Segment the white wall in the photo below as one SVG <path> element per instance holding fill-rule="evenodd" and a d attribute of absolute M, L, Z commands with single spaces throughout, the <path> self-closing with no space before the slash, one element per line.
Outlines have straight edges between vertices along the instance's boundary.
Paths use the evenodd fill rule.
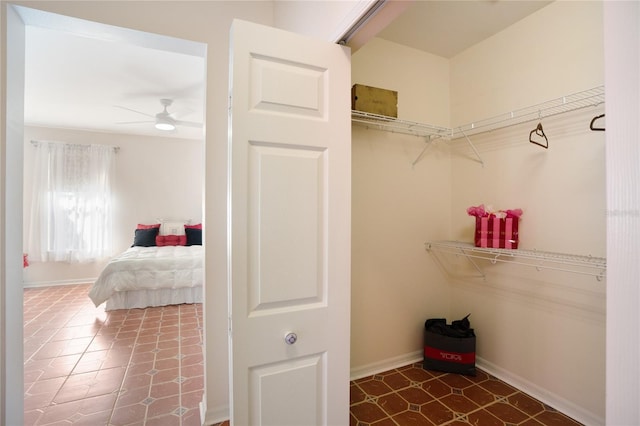
<path fill-rule="evenodd" d="M 446 239 L 450 227 L 449 208 L 451 200 L 450 181 L 450 161 L 446 146 L 434 145 L 416 165 L 412 165 L 424 147 L 424 140 L 414 136 L 393 134 L 354 126 L 352 132 L 352 334 L 351 354 L 352 376 L 357 377 L 420 359 L 423 325 L 427 318 L 449 316 L 449 292 L 445 279 L 429 259 L 423 244 L 428 238 Z M 398 116 L 404 120 L 419 121 L 432 117 L 434 124 L 448 126 L 449 95 L 448 86 L 449 65 L 447 60 L 379 39 L 373 39 L 352 56 L 352 83 L 398 91 Z"/>
<path fill-rule="evenodd" d="M 605 83 L 607 87 L 606 112 L 609 120 L 607 124 L 607 253 L 608 258 L 607 327 L 606 396 L 607 400 L 606 421 L 608 425 L 640 425 L 640 366 L 637 362 L 640 358 L 640 297 L 640 264 L 638 260 L 640 253 L 640 194 L 638 183 L 640 179 L 640 129 L 638 118 L 640 111 L 640 4 L 636 2 L 605 2 L 604 11 L 605 45 Z"/>
<path fill-rule="evenodd" d="M 132 245 L 135 227 L 139 223 L 157 223 L 158 219 L 182 218 L 198 224 L 202 221 L 204 178 L 204 141 L 159 137 L 139 136 L 35 127 L 25 127 L 24 148 L 24 243 L 27 248 L 28 226 L 30 219 L 32 184 L 32 169 L 35 158 L 35 148 L 31 145 L 31 140 L 54 141 L 69 143 L 99 144 L 119 147 L 116 160 L 113 189 L 114 199 L 114 254 L 122 252 Z M 91 282 L 98 276 L 107 260 L 88 263 L 72 264 L 61 262 L 33 262 L 24 271 L 24 286 L 31 286 L 67 283 Z"/>
<path fill-rule="evenodd" d="M 603 84 L 604 63 L 603 58 L 602 3 L 597 1 L 557 1 L 451 59 L 451 123 L 457 125 L 507 112 Z"/>
<path fill-rule="evenodd" d="M 540 272 L 532 268 L 484 262 L 486 280 L 455 279 L 452 283 L 452 316 L 472 313 L 472 322 L 477 329 L 480 363 L 554 406 L 588 424 L 603 424 L 605 414 L 605 305 L 606 283 L 593 277 L 561 272 Z M 604 111 L 602 105 L 541 120 L 550 145 L 548 151 L 529 143 L 529 132 L 537 126 L 535 121 L 471 138 L 486 164 L 482 167 L 461 156 L 452 155 L 452 239 L 473 241 L 473 219 L 466 214 L 466 207 L 483 203 L 499 208 L 523 208 L 524 214 L 520 223 L 520 248 L 602 257 L 606 256 L 605 134 L 588 130 L 590 119 Z M 498 34 L 451 59 L 452 122 L 458 124 L 489 117 L 604 84 L 602 2 L 555 2 Z"/>
<path fill-rule="evenodd" d="M 352 84 L 361 84 L 398 92 L 398 118 L 409 121 L 424 122 L 433 125 L 448 127 L 450 123 L 450 74 L 449 61 L 444 58 L 401 45 L 377 38 L 374 38 L 362 48 L 352 55 Z"/>

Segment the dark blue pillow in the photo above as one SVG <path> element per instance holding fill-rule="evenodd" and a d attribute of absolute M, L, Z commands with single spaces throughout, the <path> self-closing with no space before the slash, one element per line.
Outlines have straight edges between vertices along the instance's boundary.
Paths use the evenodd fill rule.
<path fill-rule="evenodd" d="M 159 231 L 159 228 L 152 228 L 148 229 L 136 229 L 134 239 L 133 246 L 140 246 L 145 247 L 156 246 L 156 237 Z"/>
<path fill-rule="evenodd" d="M 202 245 L 202 229 L 185 228 L 185 231 L 187 239 L 186 245 L 188 246 L 195 245 Z"/>

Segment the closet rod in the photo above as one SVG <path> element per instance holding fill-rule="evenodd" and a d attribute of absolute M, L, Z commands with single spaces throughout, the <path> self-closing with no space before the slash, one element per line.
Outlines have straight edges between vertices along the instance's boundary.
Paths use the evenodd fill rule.
<path fill-rule="evenodd" d="M 91 146 L 88 144 L 76 144 L 66 143 L 62 143 L 62 144 L 74 146 Z M 36 140 L 31 140 L 31 144 L 34 146 L 38 146 L 41 142 Z M 113 149 L 115 153 L 118 153 L 120 149 L 120 147 L 118 146 L 112 146 Z"/>

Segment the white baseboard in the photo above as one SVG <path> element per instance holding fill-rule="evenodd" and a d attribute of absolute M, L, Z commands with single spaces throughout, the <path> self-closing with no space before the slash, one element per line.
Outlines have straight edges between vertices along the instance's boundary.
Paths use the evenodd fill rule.
<path fill-rule="evenodd" d="M 225 421 L 230 419 L 229 407 L 225 405 L 226 406 L 220 406 L 213 409 L 208 410 L 206 407 L 206 402 L 203 396 L 203 400 L 201 401 L 199 406 L 200 410 L 200 414 L 201 424 L 204 426 L 208 426 Z"/>
<path fill-rule="evenodd" d="M 92 278 L 86 278 L 66 280 L 50 281 L 43 281 L 23 282 L 23 288 L 33 288 L 44 287 L 59 286 L 68 285 L 91 284 L 96 281 L 97 277 Z"/>
<path fill-rule="evenodd" d="M 359 367 L 351 368 L 350 372 L 351 380 L 354 380 L 400 367 L 416 362 L 423 361 L 423 353 L 420 349 L 419 351 L 414 352 L 391 358 L 378 362 Z"/>
<path fill-rule="evenodd" d="M 550 392 L 529 381 L 477 356 L 476 359 L 476 366 L 484 371 L 509 384 L 536 399 L 544 403 L 579 422 L 589 426 L 605 425 L 605 419 L 565 399 L 560 396 Z"/>
<path fill-rule="evenodd" d="M 203 419 L 205 419 L 206 415 L 206 402 L 205 395 L 203 395 L 203 399 L 200 401 L 199 406 L 199 411 L 200 425 L 202 426 L 206 426 L 206 424 Z"/>

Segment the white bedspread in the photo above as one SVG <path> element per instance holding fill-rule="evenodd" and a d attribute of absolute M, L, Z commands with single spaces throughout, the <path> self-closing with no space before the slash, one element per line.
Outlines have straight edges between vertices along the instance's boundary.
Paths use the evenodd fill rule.
<path fill-rule="evenodd" d="M 201 288 L 203 284 L 203 247 L 199 245 L 187 246 L 132 247 L 112 259 L 101 273 L 89 292 L 89 296 L 96 307 L 108 300 L 113 295 L 120 292 L 156 290 L 161 289 L 185 289 L 197 287 Z"/>

